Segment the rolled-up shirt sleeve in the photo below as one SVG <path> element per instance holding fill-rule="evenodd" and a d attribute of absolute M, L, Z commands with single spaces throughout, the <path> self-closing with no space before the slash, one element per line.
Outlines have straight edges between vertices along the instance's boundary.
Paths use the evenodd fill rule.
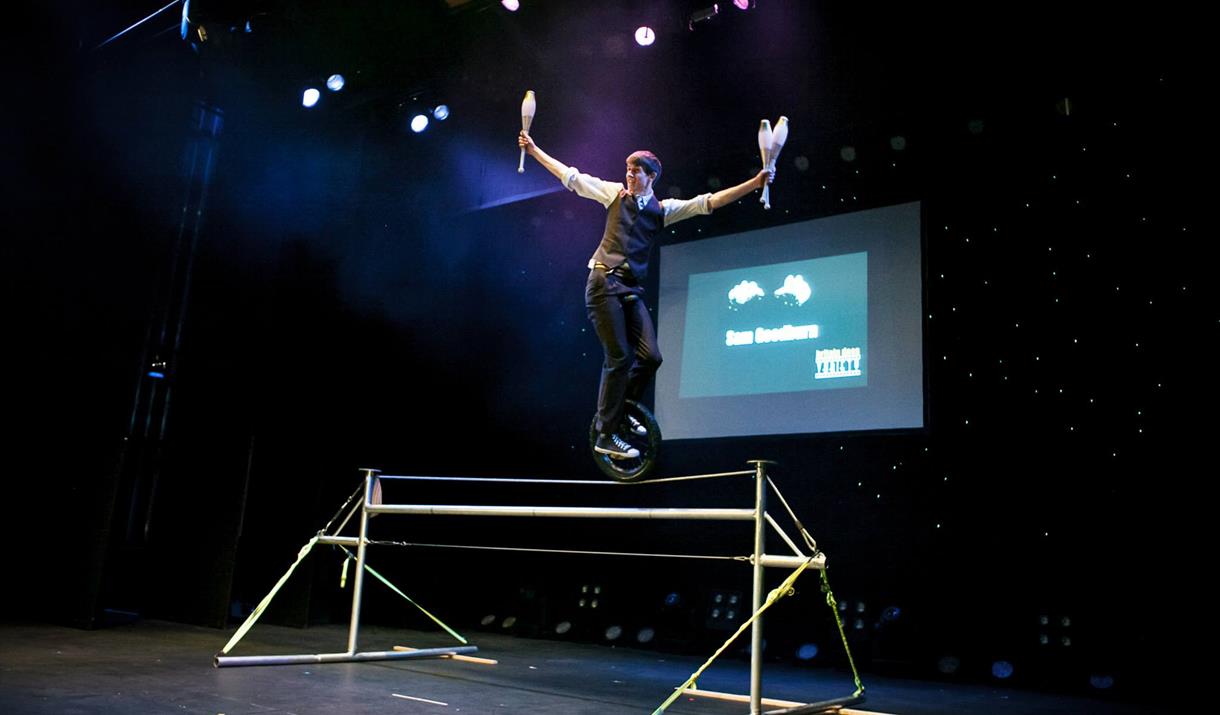
<path fill-rule="evenodd" d="M 597 201 L 605 207 L 610 205 L 624 188 L 622 184 L 613 182 L 608 182 L 593 176 L 579 172 L 575 167 L 568 167 L 564 174 L 563 185 L 580 196 Z"/>
<path fill-rule="evenodd" d="M 665 226 L 696 216 L 710 214 L 712 210 L 710 205 L 711 193 L 704 193 L 693 198 L 684 200 L 676 199 L 666 199 L 661 202 L 664 213 L 664 222 Z"/>

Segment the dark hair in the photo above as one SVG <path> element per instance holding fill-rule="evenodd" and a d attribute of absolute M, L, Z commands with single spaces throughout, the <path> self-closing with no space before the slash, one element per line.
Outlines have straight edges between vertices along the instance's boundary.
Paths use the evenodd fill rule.
<path fill-rule="evenodd" d="M 640 150 L 633 153 L 627 157 L 627 162 L 639 166 L 655 178 L 660 176 L 662 168 L 661 162 L 656 155 L 649 151 L 645 150 Z"/>

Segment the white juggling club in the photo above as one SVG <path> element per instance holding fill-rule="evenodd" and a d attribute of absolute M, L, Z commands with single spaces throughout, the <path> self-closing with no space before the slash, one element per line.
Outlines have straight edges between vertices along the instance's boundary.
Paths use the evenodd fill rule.
<path fill-rule="evenodd" d="M 536 105 L 535 94 L 533 90 L 527 90 L 521 105 L 521 111 L 522 129 L 527 132 L 529 131 L 536 111 Z M 518 173 L 523 173 L 526 150 L 522 147 L 520 153 L 519 165 L 517 169 Z"/>

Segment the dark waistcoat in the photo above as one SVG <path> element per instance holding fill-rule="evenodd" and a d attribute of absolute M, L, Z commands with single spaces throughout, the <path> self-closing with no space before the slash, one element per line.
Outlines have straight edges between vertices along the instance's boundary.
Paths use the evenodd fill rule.
<path fill-rule="evenodd" d="M 641 211 L 635 198 L 623 190 L 608 208 L 607 221 L 603 237 L 593 257 L 594 261 L 599 262 L 612 269 L 626 264 L 636 280 L 641 281 L 646 277 L 653 244 L 659 238 L 664 227 L 664 210 L 653 194 Z"/>

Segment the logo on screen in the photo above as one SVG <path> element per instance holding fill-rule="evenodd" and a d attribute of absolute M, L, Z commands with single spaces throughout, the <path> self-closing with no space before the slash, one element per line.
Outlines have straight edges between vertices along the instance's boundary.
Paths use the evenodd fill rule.
<path fill-rule="evenodd" d="M 817 350 L 815 354 L 815 379 L 827 379 L 851 377 L 857 377 L 861 375 L 861 358 L 862 352 L 859 347 L 844 347 L 838 348 Z"/>
<path fill-rule="evenodd" d="M 804 277 L 798 274 L 789 274 L 785 278 L 782 286 L 773 292 L 772 297 L 782 305 L 797 307 L 804 305 L 810 298 L 813 292 L 812 288 Z M 758 282 L 751 280 L 743 280 L 728 291 L 728 306 L 730 310 L 737 311 L 746 304 L 756 300 L 766 301 L 768 295 Z"/>
<path fill-rule="evenodd" d="M 785 279 L 783 286 L 774 292 L 774 295 L 787 305 L 799 306 L 808 301 L 812 294 L 812 289 L 806 280 L 800 275 L 788 275 Z"/>

